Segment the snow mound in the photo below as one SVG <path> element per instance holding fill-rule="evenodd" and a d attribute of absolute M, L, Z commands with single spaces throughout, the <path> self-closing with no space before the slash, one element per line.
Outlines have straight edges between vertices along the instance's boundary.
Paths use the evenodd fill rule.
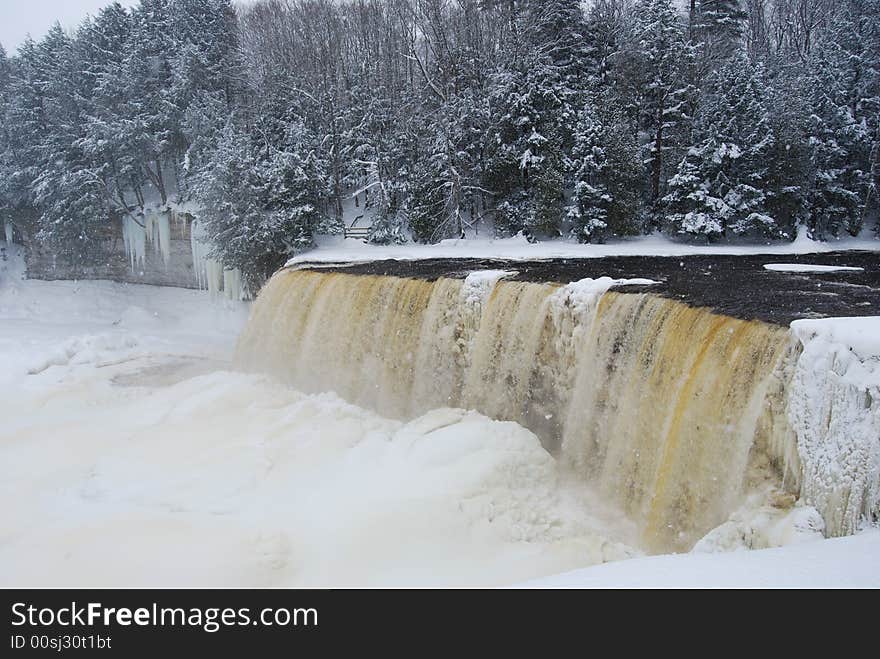
<path fill-rule="evenodd" d="M 611 288 L 617 286 L 640 285 L 652 285 L 659 282 L 643 278 L 617 279 L 604 276 L 599 278 L 585 278 L 568 284 L 560 289 L 551 302 L 555 307 L 564 306 L 570 307 L 577 314 L 587 313 L 593 310 L 598 299 Z"/>
<path fill-rule="evenodd" d="M 71 372 L 71 379 L 49 399 L 0 402 L 0 415 L 12 404 L 21 412 L 15 429 L 0 428 L 0 488 L 29 502 L 7 511 L 0 541 L 0 583 L 7 585 L 230 585 L 271 586 L 504 584 L 593 563 L 636 556 L 636 551 L 611 540 L 583 507 L 565 505 L 567 491 L 550 456 L 533 433 L 515 423 L 495 421 L 466 410 L 436 409 L 406 425 L 344 402 L 333 394 L 305 395 L 262 376 L 217 372 L 153 389 L 108 388 Z"/>
<path fill-rule="evenodd" d="M 863 267 L 840 266 L 809 264 L 785 263 L 770 263 L 763 265 L 764 269 L 779 272 L 802 273 L 820 273 L 844 271 L 863 271 Z"/>
<path fill-rule="evenodd" d="M 801 494 L 805 502 L 816 507 L 825 519 L 830 536 L 854 533 L 863 521 L 880 518 L 880 317 L 795 320 L 790 327 L 803 349 L 797 361 L 788 399 L 788 419 L 796 435 L 802 475 Z"/>
<path fill-rule="evenodd" d="M 128 334 L 107 334 L 89 335 L 72 338 L 50 350 L 47 354 L 40 356 L 33 360 L 27 371 L 29 375 L 35 375 L 41 373 L 54 366 L 93 364 L 99 364 L 110 359 L 118 359 L 121 354 L 129 355 L 132 348 L 138 347 L 138 339 Z"/>
<path fill-rule="evenodd" d="M 785 546 L 811 540 L 822 540 L 825 527 L 823 519 L 816 509 L 798 502 L 791 507 L 786 507 L 778 502 L 766 502 L 763 494 L 758 493 L 753 496 L 723 524 L 710 531 L 691 550 L 698 553 L 711 553 L 752 549 L 762 549 Z M 785 495 L 777 494 L 780 499 Z"/>
<path fill-rule="evenodd" d="M 463 283 L 461 295 L 461 299 L 467 305 L 480 304 L 486 299 L 491 291 L 500 279 L 516 274 L 515 271 L 497 270 L 483 270 L 468 273 Z"/>

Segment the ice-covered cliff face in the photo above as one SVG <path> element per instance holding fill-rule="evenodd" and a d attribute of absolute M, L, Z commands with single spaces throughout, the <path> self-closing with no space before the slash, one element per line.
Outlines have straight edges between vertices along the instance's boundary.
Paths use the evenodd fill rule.
<path fill-rule="evenodd" d="M 874 317 L 815 320 L 798 320 L 791 324 L 800 351 L 789 386 L 788 417 L 796 438 L 800 491 L 803 499 L 822 513 L 830 535 L 843 535 L 853 533 L 864 520 L 880 520 L 880 319 Z"/>

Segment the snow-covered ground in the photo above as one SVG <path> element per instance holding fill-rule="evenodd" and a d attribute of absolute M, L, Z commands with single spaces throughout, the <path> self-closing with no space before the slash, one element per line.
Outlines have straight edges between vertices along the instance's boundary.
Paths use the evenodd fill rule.
<path fill-rule="evenodd" d="M 0 586 L 73 585 L 98 586 L 478 585 L 611 586 L 880 586 L 880 530 L 832 541 L 811 540 L 777 550 L 641 558 L 592 567 L 586 566 L 640 555 L 631 546 L 635 531 L 565 476 L 534 435 L 522 427 L 457 410 L 436 410 L 405 424 L 343 402 L 333 394 L 305 395 L 264 377 L 231 372 L 229 360 L 248 308 L 193 291 L 101 282 L 22 282 L 19 267 L 0 262 L 0 483 L 4 503 L 0 518 Z"/>
<path fill-rule="evenodd" d="M 621 562 L 608 563 L 528 582 L 522 585 L 526 587 L 555 588 L 565 587 L 586 588 L 766 588 L 770 587 L 791 588 L 880 588 L 880 530 L 869 530 L 853 536 L 801 543 L 779 548 L 711 554 L 696 553 L 643 557 Z"/>
<path fill-rule="evenodd" d="M 317 239 L 318 246 L 291 259 L 288 266 L 304 263 L 352 263 L 387 259 L 410 260 L 445 258 L 478 258 L 508 260 L 528 260 L 558 258 L 597 258 L 611 256 L 667 256 L 751 254 L 796 254 L 819 253 L 850 249 L 880 251 L 880 240 L 869 238 L 848 238 L 824 242 L 811 240 L 803 231 L 794 241 L 770 243 L 765 245 L 747 244 L 701 245 L 673 241 L 659 234 L 612 241 L 606 244 L 582 244 L 566 240 L 554 240 L 531 243 L 521 236 L 504 239 L 452 239 L 429 245 L 410 244 L 381 246 L 365 244 L 362 240 L 341 238 L 336 236 L 322 236 Z"/>
<path fill-rule="evenodd" d="M 628 527 L 592 516 L 602 509 L 579 486 L 566 484 L 536 437 L 523 427 L 456 410 L 437 410 L 406 424 L 345 403 L 333 394 L 305 395 L 264 377 L 231 372 L 229 361 L 247 308 L 194 291 L 102 282 L 21 281 L 7 271 L 0 280 L 0 483 L 5 504 L 0 515 L 0 585 L 284 586 L 289 585 L 490 585 L 514 582 L 638 553 L 611 538 L 627 537 Z"/>

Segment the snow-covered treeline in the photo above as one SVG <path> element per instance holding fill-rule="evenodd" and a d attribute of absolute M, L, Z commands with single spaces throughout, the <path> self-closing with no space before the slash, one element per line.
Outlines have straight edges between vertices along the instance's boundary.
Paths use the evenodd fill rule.
<path fill-rule="evenodd" d="M 372 242 L 433 241 L 476 232 L 541 237 L 570 236 L 586 242 L 656 230 L 717 240 L 737 235 L 759 239 L 792 237 L 804 225 L 818 238 L 858 232 L 875 221 L 880 170 L 880 2 L 876 0 L 691 0 L 683 5 L 670 0 L 263 0 L 235 9 L 231 0 L 142 0 L 131 12 L 113 3 L 68 35 L 58 25 L 39 41 L 26 41 L 15 54 L 0 56 L 0 211 L 24 242 L 36 241 L 71 262 L 101 259 L 108 225 L 151 205 L 193 202 L 214 247 L 213 256 L 257 284 L 295 252 L 310 246 L 314 233 L 340 230 L 343 223 L 364 214 Z"/>

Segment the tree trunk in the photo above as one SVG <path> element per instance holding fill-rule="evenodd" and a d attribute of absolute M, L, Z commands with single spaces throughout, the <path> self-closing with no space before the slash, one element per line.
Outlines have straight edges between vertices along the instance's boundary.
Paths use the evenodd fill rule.
<path fill-rule="evenodd" d="M 662 99 L 658 111 L 658 120 L 653 150 L 654 150 L 652 161 L 651 174 L 651 202 L 652 210 L 655 214 L 659 203 L 662 165 L 663 131 L 665 103 Z"/>
<path fill-rule="evenodd" d="M 162 205 L 166 205 L 167 201 L 167 195 L 164 180 L 161 164 L 157 158 L 155 162 L 156 168 L 156 175 L 157 187 L 159 191 Z"/>

